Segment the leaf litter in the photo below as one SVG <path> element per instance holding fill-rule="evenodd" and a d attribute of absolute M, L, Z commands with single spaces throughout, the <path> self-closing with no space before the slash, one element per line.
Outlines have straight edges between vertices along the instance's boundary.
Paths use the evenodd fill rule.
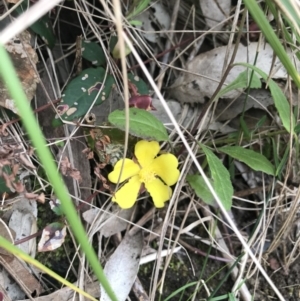
<path fill-rule="evenodd" d="M 82 202 L 89 210 L 82 214 L 87 223 L 90 239 L 98 239 L 99 260 L 107 259 L 105 269 L 116 289 L 120 300 L 125 300 L 129 293 L 132 285 L 139 288 L 136 294 L 141 293 L 149 300 L 154 300 L 158 283 L 153 275 L 160 275 L 163 284 L 161 291 L 165 298 L 184 285 L 183 279 L 190 282 L 197 279 L 196 275 L 202 266 L 204 270 L 203 278 L 207 279 L 223 266 L 218 258 L 223 256 L 232 260 L 236 258 L 240 245 L 235 240 L 223 241 L 223 247 L 219 246 L 220 241 L 229 233 L 219 231 L 217 234 L 207 230 L 208 220 L 215 222 L 216 212 L 212 207 L 208 208 L 186 184 L 185 175 L 194 173 L 193 165 L 188 172 L 183 169 L 183 176 L 176 194 L 168 207 L 154 213 L 145 195 L 139 202 L 139 207 L 127 212 L 119 211 L 107 202 L 108 186 L 106 182 L 105 166 L 96 165 L 96 178 L 89 168 L 84 168 L 85 174 L 81 168 L 84 163 L 97 164 L 97 155 L 89 155 L 89 161 L 83 157 L 82 151 L 87 149 L 83 139 L 79 142 L 84 147 L 80 150 L 72 146 L 71 154 L 65 155 L 63 147 L 53 145 L 53 138 L 67 140 L 66 145 L 81 138 L 81 126 L 75 122 L 64 134 L 51 128 L 47 137 L 54 153 L 60 148 L 56 160 L 60 161 L 61 171 L 66 176 L 66 182 L 76 203 Z M 193 129 L 198 126 L 196 120 L 207 100 L 213 96 L 223 73 L 223 63 L 226 59 L 227 46 L 214 45 L 212 50 L 208 50 L 193 58 L 189 59 L 181 55 L 174 66 L 183 66 L 184 70 L 179 73 L 169 68 L 166 73 L 167 77 L 161 82 L 166 91 L 166 97 L 170 108 L 189 138 L 194 136 Z M 170 19 L 176 23 L 176 28 L 187 34 L 198 26 L 197 30 L 201 30 L 201 22 L 205 22 L 207 27 L 222 31 L 222 34 L 214 34 L 213 41 L 206 40 L 204 45 L 210 47 L 214 44 L 220 43 L 220 35 L 224 38 L 226 29 L 223 23 L 232 11 L 229 2 L 217 0 L 217 9 L 207 9 L 201 4 L 204 20 L 198 10 L 192 10 L 188 3 L 182 3 L 177 8 L 164 1 L 152 2 L 146 13 L 136 16 L 136 21 L 141 21 L 143 32 L 131 28 L 134 35 L 130 38 L 139 40 L 134 44 L 143 55 L 156 55 L 165 51 L 166 39 L 169 35 L 168 29 L 171 25 Z M 218 141 L 213 139 L 222 139 L 221 133 L 235 132 L 240 129 L 240 124 L 223 130 L 231 119 L 250 109 L 259 109 L 274 119 L 273 100 L 268 89 L 268 81 L 264 82 L 262 88 L 247 91 L 246 87 L 230 91 L 222 95 L 215 107 L 210 108 L 199 129 L 197 141 L 201 141 L 220 158 L 220 164 L 231 167 L 229 159 L 211 147 Z M 265 201 L 263 193 L 249 194 L 247 199 L 233 199 L 234 207 L 229 211 L 239 227 L 247 240 L 252 229 L 246 224 L 256 220 L 257 216 L 262 209 L 261 204 Z M 9 153 L 3 155 L 3 165 L 10 165 L 12 173 L 1 171 L 7 187 L 12 192 L 29 193 L 23 182 L 14 179 L 25 169 L 29 169 L 30 174 L 37 175 L 30 160 L 19 157 L 16 163 L 17 154 Z M 156 98 L 147 87 L 148 83 L 145 80 L 147 91 L 139 94 L 147 100 L 147 109 L 152 103 L 158 112 L 151 112 L 165 124 L 168 130 L 168 134 L 170 143 L 163 151 L 168 151 L 168 147 L 179 154 L 183 165 L 191 166 L 191 162 L 184 152 L 180 151 L 182 147 L 170 125 L 170 119 L 166 115 L 163 108 L 151 101 L 151 97 Z M 285 71 L 277 59 L 273 61 L 273 52 L 267 43 L 261 46 L 256 65 L 268 75 L 273 65 L 274 71 L 270 77 L 283 88 L 288 79 Z M 56 84 L 62 91 L 72 74 L 68 65 L 70 61 L 64 61 L 64 65 L 58 62 L 56 70 L 51 69 L 52 76 L 43 82 L 46 90 L 43 97 L 54 100 L 57 92 L 53 88 Z M 167 265 L 150 265 L 145 268 L 138 265 L 143 246 L 149 244 L 151 250 L 158 251 L 157 256 L 162 256 L 163 251 L 175 250 L 181 243 L 185 243 L 187 251 L 180 251 L 167 258 Z M 242 180 L 231 172 L 230 176 L 235 176 L 233 183 L 235 189 L 247 190 L 247 185 L 252 188 L 259 188 L 260 182 L 251 181 L 251 175 L 270 183 L 270 177 L 254 171 L 235 161 L 235 166 L 241 170 L 242 176 L 249 175 L 248 180 Z M 240 43 L 234 63 L 253 63 L 258 43 L 251 43 L 246 47 Z M 213 250 L 224 250 L 216 254 L 216 260 L 212 261 L 206 266 L 200 255 L 203 248 L 205 256 L 210 250 L 200 243 L 205 239 L 210 239 Z M 77 101 L 73 99 L 66 104 L 59 104 L 58 111 L 64 118 L 78 113 Z M 222 88 L 226 88 L 231 83 L 238 78 L 244 67 L 234 66 L 229 73 Z M 246 146 L 258 153 L 266 141 L 257 138 Z M 242 285 L 235 283 L 240 289 L 245 301 L 249 295 L 248 287 L 251 278 Z M 55 113 L 48 111 L 40 121 L 46 132 L 46 122 L 54 118 Z M 57 290 L 56 298 L 64 300 L 70 296 L 70 290 Z M 32 83 L 33 90 L 27 98 L 31 99 L 35 93 L 35 86 L 38 80 L 33 69 L 29 69 L 33 72 Z M 109 112 L 113 111 L 114 100 L 105 94 L 105 101 Z M 149 70 L 154 74 L 163 74 L 163 69 L 157 68 L 154 63 L 149 63 Z M 221 288 L 219 295 L 228 293 L 228 287 L 234 286 L 230 279 L 226 279 L 226 286 Z M 210 166 L 211 170 L 207 169 L 208 177 L 215 180 L 217 171 Z M 81 182 L 92 176 L 95 186 L 91 192 L 91 182 L 86 186 Z M 259 119 L 252 130 L 251 135 L 260 133 Z M 91 21 L 91 14 L 80 5 L 81 13 L 85 12 L 87 22 Z M 295 192 L 290 191 L 283 205 L 288 205 Z M 210 161 L 195 148 L 201 162 Z M 196 290 L 187 290 L 183 292 L 187 298 L 196 293 Z M 79 275 L 85 275 L 79 281 L 88 283 L 89 275 L 80 272 Z M 217 283 L 225 276 L 219 271 L 214 278 Z M 174 44 L 180 44 L 179 33 L 172 37 Z M 161 61 L 168 64 L 171 62 L 165 52 Z M 131 94 L 134 104 L 141 100 L 135 94 Z M 257 241 L 265 241 L 266 237 L 258 236 L 260 231 L 256 232 Z M 122 80 L 114 72 L 116 87 Z M 94 101 L 90 99 L 83 111 L 86 112 Z M 21 221 L 29 214 L 24 212 L 17 219 Z M 73 161 L 73 156 L 80 153 L 79 160 Z M 33 203 L 39 193 L 32 192 Z M 61 59 L 66 53 L 58 53 L 57 60 Z M 201 219 L 208 214 L 210 218 L 201 223 Z M 142 227 L 144 237 L 140 236 L 139 227 Z M 158 23 L 157 19 L 166 20 L 165 24 Z M 254 167 L 260 171 L 259 160 Z M 211 203 L 215 204 L 210 195 L 207 197 Z M 20 234 L 22 228 L 25 224 L 17 227 Z M 111 60 L 114 65 L 114 69 L 119 62 Z M 99 290 L 92 293 L 98 298 Z M 142 73 L 134 71 L 144 80 Z M 97 116 L 101 115 L 103 109 L 97 111 Z M 117 285 L 117 280 L 123 282 L 124 285 Z M 223 218 L 219 216 L 219 222 L 223 224 Z M 210 14 L 215 11 L 220 17 Z M 51 63 L 42 67 L 51 68 Z M 170 91 L 173 99 L 167 98 Z M 244 156 L 242 161 L 247 162 L 247 156 Z M 40 182 L 48 184 L 38 176 Z M 187 253 L 193 258 L 189 262 Z M 24 133 L 18 129 L 21 138 Z M 100 99 L 93 103 L 98 103 L 104 101 Z M 269 262 L 274 267 L 272 257 Z M 174 283 L 176 287 L 171 287 L 169 283 Z M 55 82 L 58 74 L 61 79 Z M 230 179 L 227 173 L 223 178 Z M 290 243 L 289 250 L 295 247 Z M 286 216 L 284 212 L 280 212 L 282 217 Z M 96 90 L 100 91 L 101 87 L 96 86 Z M 224 183 L 219 179 L 221 188 Z M 104 246 L 100 237 L 104 237 Z M 250 243 L 255 239 L 251 236 Z M 101 118 L 96 124 L 101 124 Z M 184 227 L 184 233 L 179 232 Z M 130 60 L 134 59 L 129 53 Z M 103 56 L 96 59 L 101 61 Z M 193 106 L 185 105 L 190 102 Z M 207 128 L 211 131 L 208 136 Z M 268 208 L 273 214 L 272 207 Z M 267 243 L 263 246 L 267 250 Z M 116 92 L 115 86 L 111 89 Z M 137 231 L 134 236 L 131 232 Z M 278 154 L 280 159 L 283 154 Z M 87 195 L 82 197 L 87 190 Z M 168 13 L 174 10 L 174 14 Z M 285 229 L 291 229 L 291 225 Z M 154 281 L 150 284 L 150 278 Z M 16 214 L 21 211 L 15 210 Z M 193 254 L 198 254 L 195 258 Z M 180 278 L 178 282 L 175 278 Z M 87 217 L 92 212 L 91 216 Z"/>
<path fill-rule="evenodd" d="M 179 101 L 183 103 L 204 103 L 206 98 L 211 98 L 217 88 L 222 77 L 223 61 L 224 63 L 227 46 L 222 46 L 196 56 L 193 60 L 187 63 L 186 70 L 179 76 L 171 87 L 171 94 Z M 273 50 L 269 44 L 259 46 L 259 44 L 254 42 L 246 47 L 240 43 L 233 63 L 245 63 L 256 64 L 262 71 L 268 74 L 272 69 L 271 78 L 276 79 L 287 79 L 287 73 L 277 57 L 273 63 Z M 233 66 L 228 75 L 223 86 L 224 87 L 238 77 L 246 68 L 242 66 Z M 239 96 L 243 90 L 238 89 L 227 93 L 222 97 L 233 99 Z M 292 58 L 292 52 L 288 51 L 291 60 Z M 257 59 L 255 62 L 256 56 L 257 54 Z M 233 49 L 230 53 L 232 54 Z"/>

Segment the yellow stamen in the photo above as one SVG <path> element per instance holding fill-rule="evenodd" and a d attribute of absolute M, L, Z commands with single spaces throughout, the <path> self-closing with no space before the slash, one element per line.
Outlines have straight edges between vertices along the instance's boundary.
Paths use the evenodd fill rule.
<path fill-rule="evenodd" d="M 148 168 L 144 168 L 140 170 L 139 174 L 141 182 L 146 183 L 148 183 L 154 180 L 155 178 L 155 174 L 153 170 L 151 168 L 147 167 Z"/>

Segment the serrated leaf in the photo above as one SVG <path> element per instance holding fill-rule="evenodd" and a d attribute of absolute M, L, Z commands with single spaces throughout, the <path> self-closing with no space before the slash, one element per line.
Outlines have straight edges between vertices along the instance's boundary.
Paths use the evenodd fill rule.
<path fill-rule="evenodd" d="M 140 137 L 144 139 L 150 140 L 163 141 L 167 141 L 169 138 L 166 129 L 161 121 L 160 121 L 149 112 L 147 111 L 135 108 L 131 108 L 129 111 L 129 117 L 130 121 L 129 128 L 129 133 L 134 136 Z M 125 125 L 126 121 L 125 112 L 124 110 L 117 110 L 113 112 L 108 116 L 109 122 L 121 130 L 125 130 Z"/>
<path fill-rule="evenodd" d="M 207 186 L 202 176 L 198 175 L 188 175 L 186 178 L 187 181 L 195 192 L 197 196 L 203 200 L 206 204 L 211 205 L 214 203 L 214 198 L 211 192 Z M 213 183 L 214 182 L 210 181 L 213 187 L 214 187 Z"/>
<path fill-rule="evenodd" d="M 246 149 L 242 147 L 238 146 L 225 146 L 227 147 L 223 147 L 219 148 L 219 151 L 223 152 L 236 159 L 244 163 L 254 170 L 257 171 L 261 171 L 268 174 L 273 175 L 274 175 L 275 172 L 273 164 L 263 155 L 252 150 Z"/>
<path fill-rule="evenodd" d="M 82 41 L 82 46 L 81 44 L 82 50 L 82 57 L 87 60 L 90 61 L 93 65 L 98 66 L 103 66 L 103 68 L 106 64 L 106 59 L 105 54 L 103 50 L 98 43 L 93 42 L 89 41 Z"/>
<path fill-rule="evenodd" d="M 269 77 L 267 74 L 258 68 L 250 64 L 244 63 L 240 63 L 236 65 L 241 65 L 249 68 L 253 70 L 259 74 L 265 81 L 268 81 L 268 85 L 272 96 L 274 101 L 275 106 L 278 112 L 283 125 L 287 132 L 291 133 L 291 129 L 293 131 L 295 123 L 295 119 L 293 115 L 291 120 L 290 107 L 290 105 L 286 98 L 284 94 L 276 83 L 271 79 Z"/>
<path fill-rule="evenodd" d="M 231 208 L 232 204 L 233 189 L 232 184 L 230 179 L 230 175 L 228 171 L 224 166 L 220 159 L 209 149 L 202 144 L 200 144 L 201 147 L 206 156 L 207 160 L 211 173 L 212 178 L 214 182 L 214 186 L 215 190 L 221 201 L 225 209 L 228 210 Z"/>
<path fill-rule="evenodd" d="M 62 120 L 71 121 L 77 118 L 84 116 L 94 102 L 94 105 L 98 105 L 108 98 L 112 87 L 115 82 L 114 78 L 110 75 L 106 75 L 106 71 L 100 67 L 98 68 L 91 68 L 83 70 L 81 73 L 68 84 L 62 94 L 62 99 L 60 103 L 56 108 Z M 61 121 L 58 115 L 57 115 L 52 123 L 53 126 L 57 126 L 61 124 Z M 101 91 L 99 95 L 100 89 Z M 96 96 L 97 98 L 95 102 Z"/>
<path fill-rule="evenodd" d="M 128 74 L 128 79 L 130 83 L 134 85 L 134 89 L 136 89 L 137 93 L 140 95 L 149 95 L 149 89 L 147 84 L 139 77 L 131 73 Z"/>
<path fill-rule="evenodd" d="M 251 76 L 249 70 L 244 70 L 246 71 L 241 72 L 235 80 L 230 83 L 217 94 L 217 97 L 221 97 L 227 93 L 233 90 L 240 89 L 244 89 L 250 86 L 250 88 L 261 88 L 261 82 L 259 78 L 255 75 L 255 72 L 252 76 L 251 82 L 249 82 Z"/>
<path fill-rule="evenodd" d="M 43 41 L 47 44 L 49 48 L 53 48 L 55 44 L 55 37 L 51 21 L 48 15 L 49 14 L 47 14 L 43 16 L 30 26 L 30 29 L 41 37 Z M 28 9 L 28 5 L 29 1 L 24 1 L 14 10 L 20 15 Z"/>

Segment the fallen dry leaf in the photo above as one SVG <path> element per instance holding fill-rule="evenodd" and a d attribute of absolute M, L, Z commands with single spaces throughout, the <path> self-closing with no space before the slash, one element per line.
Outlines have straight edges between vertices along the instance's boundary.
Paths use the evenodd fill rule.
<path fill-rule="evenodd" d="M 26 167 L 33 169 L 37 169 L 36 168 L 28 158 L 24 154 L 20 154 L 19 158 L 23 163 Z"/>
<path fill-rule="evenodd" d="M 64 242 L 66 235 L 66 227 L 59 223 L 52 223 L 44 228 L 42 234 L 42 236 L 38 244 L 38 252 L 43 252 L 52 251 L 60 247 Z"/>
<path fill-rule="evenodd" d="M 134 19 L 140 21 L 142 25 L 138 25 L 135 27 L 142 29 L 141 33 L 144 37 L 144 38 L 153 43 L 157 43 L 161 38 L 165 36 L 163 29 L 169 29 L 171 21 L 170 12 L 165 8 L 163 4 L 155 0 L 151 5 L 152 10 L 148 9 L 134 17 Z M 157 26 L 163 30 L 157 32 Z M 152 25 L 156 24 L 155 27 Z"/>
<path fill-rule="evenodd" d="M 31 37 L 28 31 L 24 31 L 8 42 L 5 47 L 9 54 L 12 60 L 17 73 L 22 85 L 24 91 L 29 101 L 33 98 L 36 92 L 37 84 L 39 81 L 35 68 L 32 63 L 36 64 L 38 62 L 38 58 L 36 52 L 31 46 L 30 41 Z M 3 82 L 0 81 L 0 105 L 6 108 L 11 110 L 15 113 L 18 113 L 14 102 L 11 98 L 9 93 Z"/>
<path fill-rule="evenodd" d="M 42 204 L 46 203 L 45 202 L 45 194 L 43 193 L 41 193 L 36 200 L 37 201 Z"/>
<path fill-rule="evenodd" d="M 2 287 L 5 287 L 7 291 L 6 292 L 8 295 L 16 293 L 11 290 L 16 290 L 15 283 L 12 279 L 13 278 L 21 288 L 27 296 L 31 297 L 34 292 L 38 296 L 43 290 L 39 282 L 25 265 L 21 260 L 16 257 L 13 258 L 13 260 L 7 261 L 7 256 L 3 255 L 0 255 L 0 263 L 5 269 L 8 273 L 8 276 L 2 277 L 2 281 L 6 279 L 6 283 L 1 283 Z M 4 276 L 4 270 L 2 270 L 0 275 Z"/>
<path fill-rule="evenodd" d="M 205 21 L 208 27 L 210 28 L 214 27 L 214 31 L 217 31 L 221 29 L 224 25 L 219 25 L 218 24 L 226 19 L 227 19 L 230 14 L 231 6 L 231 0 L 213 0 L 215 1 L 207 0 L 201 0 L 199 2 L 204 18 L 205 16 Z M 217 27 L 214 26 L 218 25 Z"/>
<path fill-rule="evenodd" d="M 40 283 L 32 273 L 24 261 L 14 256 L 11 258 L 1 253 L 0 258 L 0 263 L 4 268 L 0 267 L 0 285 L 5 288 L 5 294 L 14 300 L 18 299 L 22 296 L 25 297 L 25 293 L 29 297 L 31 297 L 34 291 L 38 296 L 42 290 Z M 12 206 L 12 214 L 9 221 L 9 227 L 12 231 L 15 241 L 21 240 L 37 231 L 36 221 L 37 209 L 35 202 L 31 202 L 25 198 L 20 202 L 15 202 Z M 35 251 L 35 238 L 23 242 L 17 246 L 28 254 L 34 257 Z M 5 235 L 2 230 L 0 235 Z"/>
<path fill-rule="evenodd" d="M 101 223 L 100 230 L 101 235 L 107 238 L 126 229 L 128 226 L 132 217 L 135 208 L 133 208 L 122 210 L 117 209 L 116 211 L 112 212 L 101 212 L 101 210 L 97 208 L 91 208 L 82 214 L 83 219 L 90 225 L 94 223 L 97 216 L 97 223 Z"/>
<path fill-rule="evenodd" d="M 38 194 L 29 192 L 25 192 L 24 195 L 27 199 L 32 200 L 38 201 L 40 203 L 44 204 L 45 202 L 45 195 L 44 193 Z"/>
<path fill-rule="evenodd" d="M 63 175 L 71 177 L 79 182 L 83 181 L 79 170 L 71 166 L 71 165 L 68 158 L 66 156 L 64 157 L 63 157 L 60 163 L 60 171 L 61 171 Z"/>
<path fill-rule="evenodd" d="M 44 296 L 34 298 L 35 301 L 68 301 L 70 300 L 77 301 L 81 300 L 78 294 L 74 295 L 74 291 L 70 288 L 68 287 L 64 287 L 64 288 L 57 290 L 51 294 Z M 84 286 L 86 292 L 95 298 L 99 298 L 100 294 L 99 281 L 95 280 L 91 282 L 87 281 Z M 29 301 L 33 299 L 23 299 L 21 300 L 15 300 L 18 301 Z M 76 287 L 78 284 L 76 281 L 74 284 Z"/>
<path fill-rule="evenodd" d="M 143 237 L 141 232 L 134 235 L 126 235 L 121 242 L 117 248 L 111 256 L 105 265 L 104 272 L 116 296 L 118 301 L 125 301 L 129 294 L 133 284 L 138 272 L 143 245 Z M 107 301 L 111 300 L 101 285 L 101 301 Z"/>
<path fill-rule="evenodd" d="M 98 166 L 94 168 L 94 171 L 95 175 L 99 178 L 102 183 L 104 189 L 105 188 L 106 190 L 110 190 L 110 188 L 108 184 L 107 185 L 107 180 L 103 175 L 102 177 L 101 171 L 102 167 L 103 167 L 103 169 L 106 165 L 105 163 L 104 167 L 103 166 L 103 164 L 98 164 Z"/>
<path fill-rule="evenodd" d="M 183 103 L 204 103 L 207 98 L 211 98 L 217 88 L 222 77 L 223 61 L 224 63 L 227 46 L 223 46 L 201 54 L 195 57 L 194 59 L 187 63 L 186 71 L 181 74 L 170 88 L 170 94 L 180 102 Z M 272 65 L 273 67 L 271 78 L 276 79 L 286 79 L 288 74 L 277 57 L 273 66 L 273 51 L 270 45 L 266 44 L 260 48 L 260 50 L 257 56 L 256 66 L 269 75 Z M 256 58 L 258 43 L 255 42 L 246 47 L 240 44 L 238 48 L 234 63 L 248 63 L 253 64 Z M 229 73 L 224 83 L 223 88 L 237 78 L 239 74 L 243 72 L 246 68 L 242 66 L 234 66 Z M 224 98 L 228 98 L 233 99 L 239 96 L 244 90 L 239 89 L 237 90 L 232 90 L 221 97 Z M 291 51 L 287 51 L 287 52 L 293 62 Z M 232 54 L 232 49 L 229 53 Z"/>
<path fill-rule="evenodd" d="M 87 148 L 83 150 L 82 153 L 85 154 L 87 159 L 89 160 L 94 158 L 94 155 L 93 150 L 92 152 L 90 148 Z"/>
<path fill-rule="evenodd" d="M 25 191 L 25 186 L 19 181 L 15 182 L 13 182 L 11 183 L 13 187 L 16 192 L 21 193 Z"/>
<path fill-rule="evenodd" d="M 13 245 L 16 234 L 15 231 L 11 229 L 6 225 L 2 219 L 0 219 L 0 235 L 11 243 L 12 243 Z M 6 255 L 7 257 L 6 261 L 7 259 L 8 263 L 10 258 L 11 260 L 15 257 L 14 256 L 3 248 L 1 246 L 0 250 L 0 254 L 2 255 Z"/>

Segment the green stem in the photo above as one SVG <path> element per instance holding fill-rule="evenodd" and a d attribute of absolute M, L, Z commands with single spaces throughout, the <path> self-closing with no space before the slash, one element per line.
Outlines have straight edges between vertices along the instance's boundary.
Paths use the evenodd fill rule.
<path fill-rule="evenodd" d="M 278 37 L 276 35 L 268 20 L 259 6 L 256 0 L 244 0 L 244 3 L 253 18 L 263 33 L 267 41 L 268 41 L 275 53 L 278 57 L 290 76 L 291 76 L 298 88 L 300 88 L 300 78 L 299 74 L 291 61 Z"/>

